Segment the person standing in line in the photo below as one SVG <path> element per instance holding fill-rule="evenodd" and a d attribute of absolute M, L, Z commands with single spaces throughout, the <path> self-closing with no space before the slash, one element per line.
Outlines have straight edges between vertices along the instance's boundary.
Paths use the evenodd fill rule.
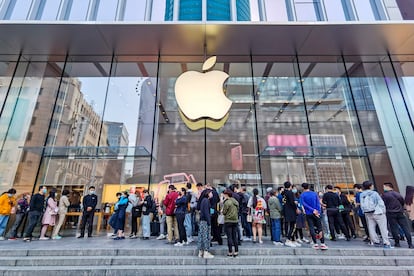
<path fill-rule="evenodd" d="M 285 223 L 289 227 L 285 228 L 286 238 L 285 245 L 289 247 L 297 247 L 300 245 L 296 243 L 295 244 L 293 237 L 293 232 L 295 227 L 296 221 L 296 215 L 297 206 L 295 202 L 295 198 L 294 194 L 292 190 L 293 189 L 293 185 L 288 181 L 284 183 L 283 200 L 283 211 Z"/>
<path fill-rule="evenodd" d="M 157 209 L 158 211 L 158 215 L 160 226 L 160 235 L 155 239 L 160 240 L 165 239 L 166 237 L 165 233 L 166 233 L 165 229 L 166 225 L 165 205 L 164 206 L 163 201 L 161 201 L 161 202 Z"/>
<path fill-rule="evenodd" d="M 192 186 L 192 184 L 187 182 L 186 187 L 186 193 L 187 205 L 187 210 L 185 216 L 184 224 L 186 232 L 187 238 L 187 242 L 189 243 L 193 242 L 193 238 L 192 238 L 194 231 L 193 219 L 194 221 L 195 219 L 195 211 L 197 204 L 197 197 L 195 193 L 191 190 Z"/>
<path fill-rule="evenodd" d="M 266 223 L 265 218 L 265 211 L 267 207 L 264 199 L 258 195 L 259 192 L 257 188 L 253 189 L 253 196 L 249 199 L 248 206 L 250 208 L 250 212 L 252 215 L 253 225 L 252 230 L 253 228 L 253 243 L 256 243 L 256 235 L 257 233 L 259 239 L 259 243 L 262 244 L 263 243 L 262 238 L 262 225 Z"/>
<path fill-rule="evenodd" d="M 317 193 L 310 190 L 308 183 L 302 183 L 303 192 L 300 197 L 303 208 L 309 228 L 313 243 L 313 248 L 316 249 L 326 250 L 329 248 L 325 244 L 324 238 L 324 234 L 322 229 L 321 214 L 322 211 L 319 197 Z M 316 240 L 319 239 L 321 244 L 319 245 Z M 316 226 L 316 232 L 314 231 Z"/>
<path fill-rule="evenodd" d="M 113 224 L 114 230 L 117 234 L 117 236 L 113 239 L 116 240 L 121 240 L 125 239 L 124 231 L 126 218 L 126 210 L 128 203 L 128 194 L 126 191 L 122 191 L 119 200 L 115 205 L 115 208 L 114 206 L 116 216 L 114 218 Z"/>
<path fill-rule="evenodd" d="M 84 238 L 85 232 L 86 224 L 88 224 L 88 237 L 90 238 L 92 237 L 93 223 L 94 215 L 96 206 L 98 202 L 98 198 L 96 194 L 95 193 L 95 188 L 94 186 L 90 186 L 88 190 L 88 195 L 84 196 L 82 203 L 83 209 L 82 220 L 80 229 L 81 233 L 78 237 L 79 238 Z"/>
<path fill-rule="evenodd" d="M 402 229 L 406 238 L 409 248 L 413 248 L 411 233 L 408 224 L 407 219 L 404 214 L 404 199 L 401 194 L 395 191 L 392 183 L 387 182 L 383 184 L 384 193 L 382 196 L 386 209 L 386 214 L 387 220 L 390 226 L 391 232 L 395 242 L 394 247 L 401 247 L 400 243 L 399 226 Z"/>
<path fill-rule="evenodd" d="M 272 227 L 271 225 L 272 236 L 272 240 L 274 245 L 284 245 L 281 241 L 281 224 L 282 210 L 282 206 L 277 196 L 276 192 L 272 190 L 271 192 L 270 190 L 270 197 L 268 201 L 268 206 Z"/>
<path fill-rule="evenodd" d="M 15 220 L 10 230 L 7 235 L 8 236 L 8 240 L 17 240 L 17 231 L 23 222 L 23 221 L 27 214 L 29 208 L 29 204 L 30 194 L 26 193 L 24 193 L 21 198 L 17 201 L 17 207 Z"/>
<path fill-rule="evenodd" d="M 363 191 L 361 194 L 361 208 L 365 215 L 367 220 L 368 228 L 371 242 L 373 245 L 380 246 L 382 245 L 376 232 L 376 226 L 378 225 L 381 235 L 383 242 L 383 248 L 392 248 L 388 235 L 387 223 L 386 212 L 386 208 L 384 202 L 378 193 L 374 189 L 374 184 L 370 181 L 364 181 L 362 185 L 363 187 Z"/>
<path fill-rule="evenodd" d="M 47 240 L 50 238 L 45 236 L 48 229 L 49 226 L 55 226 L 57 214 L 58 214 L 58 210 L 56 198 L 56 190 L 54 187 L 49 193 L 49 195 L 46 201 L 46 209 L 43 215 L 41 232 L 39 240 Z"/>
<path fill-rule="evenodd" d="M 149 239 L 151 235 L 150 220 L 150 215 L 152 208 L 155 203 L 152 198 L 147 189 L 143 190 L 144 195 L 144 199 L 142 202 L 142 232 L 143 238 L 141 239 L 147 240 Z"/>
<path fill-rule="evenodd" d="M 198 207 L 200 214 L 199 228 L 198 235 L 198 241 L 197 245 L 199 253 L 198 252 L 198 257 L 208 259 L 215 257 L 209 252 L 211 239 L 210 232 L 211 234 L 211 216 L 210 211 L 211 205 L 210 200 L 213 196 L 212 194 L 212 190 L 205 190 L 207 191 L 200 194 Z"/>
<path fill-rule="evenodd" d="M 176 241 L 178 241 L 179 237 L 178 228 L 176 217 L 174 213 L 175 207 L 175 202 L 178 197 L 178 193 L 176 190 L 175 186 L 171 184 L 168 188 L 168 193 L 165 198 L 163 202 L 166 208 L 166 212 L 167 232 L 167 239 L 169 244 L 173 244 L 176 242 L 173 240 L 174 236 Z"/>
<path fill-rule="evenodd" d="M 414 186 L 407 186 L 406 188 L 405 205 L 406 211 L 407 209 L 408 216 L 411 222 L 411 229 L 414 230 Z"/>
<path fill-rule="evenodd" d="M 228 250 L 227 257 L 238 257 L 238 233 L 237 235 L 238 226 L 239 202 L 233 198 L 233 191 L 227 188 L 223 193 L 224 199 L 223 208 L 222 212 L 224 216 L 224 225 L 227 237 L 228 243 Z M 232 250 L 234 245 L 234 251 Z"/>
<path fill-rule="evenodd" d="M 362 192 L 362 185 L 360 184 L 354 184 L 355 197 L 355 201 L 356 211 L 353 213 L 357 213 L 358 216 L 361 221 L 362 225 L 363 225 L 364 231 L 366 235 L 364 242 L 369 242 L 369 235 L 367 223 L 366 218 L 360 206 L 361 205 L 360 196 Z"/>
<path fill-rule="evenodd" d="M 142 209 L 143 208 L 139 205 L 141 200 L 139 190 L 135 187 L 135 192 L 130 194 L 129 194 L 128 198 L 129 204 L 131 208 L 131 232 L 129 236 L 129 238 L 133 239 L 137 239 L 138 229 L 138 217 L 141 217 Z"/>
<path fill-rule="evenodd" d="M 332 185 L 327 185 L 326 188 L 327 192 L 323 195 L 322 201 L 326 208 L 328 217 L 329 227 L 331 235 L 331 239 L 332 241 L 336 241 L 337 240 L 335 234 L 336 230 L 335 229 L 335 224 L 339 224 L 338 225 L 345 236 L 347 241 L 350 241 L 350 235 L 343 221 L 339 211 L 340 200 L 339 196 L 335 193 L 334 194 Z"/>
<path fill-rule="evenodd" d="M 47 189 L 46 186 L 40 186 L 39 189 L 38 193 L 37 193 L 31 197 L 29 210 L 28 215 L 28 223 L 25 230 L 23 237 L 23 241 L 27 242 L 31 242 L 32 238 L 33 231 L 36 225 L 40 219 L 42 215 L 44 208 L 45 194 L 47 193 Z"/>
<path fill-rule="evenodd" d="M 184 224 L 185 218 L 187 211 L 187 202 L 186 191 L 183 187 L 182 189 L 179 193 L 178 191 L 178 196 L 175 202 L 175 214 L 177 222 L 179 235 L 179 240 L 173 245 L 176 246 L 182 246 L 187 244 L 187 236 L 185 226 Z"/>
<path fill-rule="evenodd" d="M 251 241 L 252 239 L 252 228 L 251 223 L 247 221 L 247 217 L 249 213 L 248 203 L 249 201 L 249 196 L 246 191 L 246 186 L 242 187 L 240 192 L 239 195 L 241 199 L 241 205 L 239 205 L 239 206 L 241 217 L 242 226 L 244 230 L 245 238 L 243 238 L 243 241 Z"/>
<path fill-rule="evenodd" d="M 61 239 L 61 237 L 59 234 L 59 232 L 65 220 L 66 214 L 70 205 L 70 203 L 68 198 L 69 192 L 70 194 L 69 190 L 62 190 L 62 195 L 59 200 L 58 213 L 58 222 L 56 226 L 54 227 L 52 235 L 52 239 Z"/>
<path fill-rule="evenodd" d="M 342 191 L 340 187 L 335 185 L 335 189 L 340 199 L 340 207 L 342 204 L 342 208 L 339 211 L 345 226 L 354 239 L 356 238 L 356 236 L 354 224 L 351 218 L 350 213 L 352 210 L 352 206 L 346 195 L 342 193 Z"/>
<path fill-rule="evenodd" d="M 12 208 L 16 206 L 16 200 L 15 198 L 16 190 L 12 188 L 7 191 L 7 192 L 2 194 L 0 197 L 0 240 L 4 240 L 5 239 L 3 235 L 6 229 L 9 218 L 11 214 Z"/>

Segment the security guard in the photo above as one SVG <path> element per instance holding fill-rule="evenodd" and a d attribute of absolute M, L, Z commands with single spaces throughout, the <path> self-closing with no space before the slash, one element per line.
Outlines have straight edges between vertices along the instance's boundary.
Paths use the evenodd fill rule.
<path fill-rule="evenodd" d="M 92 237 L 93 220 L 94 216 L 95 209 L 98 201 L 98 197 L 95 193 L 95 187 L 91 186 L 88 191 L 88 195 L 84 196 L 82 203 L 83 207 L 83 212 L 81 226 L 80 228 L 81 232 L 80 236 L 78 236 L 78 238 L 82 238 L 84 237 L 86 224 L 88 224 L 88 237 Z"/>

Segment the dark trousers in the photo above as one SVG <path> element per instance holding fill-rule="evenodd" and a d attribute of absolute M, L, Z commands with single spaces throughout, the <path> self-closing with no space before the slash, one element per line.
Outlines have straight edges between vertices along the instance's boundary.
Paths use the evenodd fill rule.
<path fill-rule="evenodd" d="M 218 214 L 216 213 L 212 215 L 211 216 L 211 231 L 213 238 L 213 240 L 217 241 L 219 245 L 222 245 L 223 241 L 222 242 L 221 234 L 219 229 L 218 220 Z"/>
<path fill-rule="evenodd" d="M 399 234 L 399 226 L 401 227 L 407 240 L 408 245 L 412 245 L 412 239 L 407 219 L 402 212 L 397 212 L 399 213 L 388 213 L 386 214 L 388 222 L 390 226 L 391 232 L 395 242 L 395 244 L 399 244 L 400 237 Z"/>
<path fill-rule="evenodd" d="M 306 215 L 306 219 L 308 223 L 309 229 L 313 241 L 316 245 L 317 239 L 316 241 L 316 237 L 315 226 L 318 233 L 319 233 L 321 238 L 320 239 L 321 243 L 324 243 L 324 234 L 322 228 L 321 218 L 316 216 L 312 214 L 313 215 Z"/>
<path fill-rule="evenodd" d="M 251 238 L 252 234 L 252 229 L 251 222 L 250 224 L 247 220 L 247 214 L 243 213 L 241 215 L 242 228 L 243 227 L 245 234 L 246 237 Z"/>
<path fill-rule="evenodd" d="M 84 236 L 85 232 L 86 224 L 88 224 L 88 236 L 90 237 L 92 236 L 92 232 L 94 215 L 94 211 L 84 211 L 82 216 L 82 220 L 80 228 L 81 234 L 81 236 Z"/>
<path fill-rule="evenodd" d="M 346 228 L 347 228 L 349 234 L 350 232 L 354 237 L 355 233 L 355 227 L 352 220 L 349 212 L 342 212 L 340 213 L 342 217 L 342 218 Z"/>
<path fill-rule="evenodd" d="M 361 215 L 363 216 L 359 216 L 359 217 L 361 220 L 364 230 L 365 233 L 368 238 L 369 238 L 369 235 L 367 222 L 365 216 L 366 215 Z"/>
<path fill-rule="evenodd" d="M 41 213 L 37 211 L 29 211 L 28 216 L 28 222 L 24 235 L 24 237 L 32 238 L 32 234 L 35 227 L 40 219 L 41 215 Z"/>
<path fill-rule="evenodd" d="M 295 221 L 289 222 L 285 221 L 285 228 L 286 236 L 288 240 L 292 240 L 293 242 L 293 233 L 295 226 L 296 222 Z"/>
<path fill-rule="evenodd" d="M 131 212 L 131 234 L 137 235 L 137 230 L 138 232 L 137 225 L 138 213 L 134 212 Z"/>
<path fill-rule="evenodd" d="M 184 243 L 182 242 L 187 242 L 187 237 L 184 224 L 185 217 L 185 213 L 176 213 L 175 215 L 177 220 L 179 236 L 179 242 Z"/>
<path fill-rule="evenodd" d="M 235 252 L 238 252 L 238 233 L 237 235 L 238 227 L 238 223 L 225 223 L 225 225 L 224 225 L 227 237 L 228 243 L 228 252 L 232 252 L 234 247 Z"/>
<path fill-rule="evenodd" d="M 17 213 L 15 219 L 15 220 L 8 234 L 8 237 L 15 238 L 17 237 L 17 232 L 18 228 L 22 225 L 22 223 L 26 215 L 25 213 Z"/>
<path fill-rule="evenodd" d="M 327 213 L 328 217 L 329 227 L 332 239 L 336 239 L 335 232 L 335 225 L 338 225 L 340 229 L 349 240 L 350 237 L 349 233 L 347 229 L 348 228 L 346 228 L 339 211 L 337 210 L 328 210 Z"/>
<path fill-rule="evenodd" d="M 197 210 L 193 209 L 191 211 L 191 220 L 192 230 L 192 234 L 193 236 L 197 236 L 198 230 L 198 225 L 196 217 L 196 211 Z"/>

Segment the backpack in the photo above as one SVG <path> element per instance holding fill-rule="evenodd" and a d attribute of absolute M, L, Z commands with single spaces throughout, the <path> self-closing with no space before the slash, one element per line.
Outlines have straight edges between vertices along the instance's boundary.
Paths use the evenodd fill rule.
<path fill-rule="evenodd" d="M 368 192 L 366 193 L 362 193 L 360 197 L 361 209 L 364 213 L 371 213 L 375 211 L 377 203 L 374 192 Z"/>

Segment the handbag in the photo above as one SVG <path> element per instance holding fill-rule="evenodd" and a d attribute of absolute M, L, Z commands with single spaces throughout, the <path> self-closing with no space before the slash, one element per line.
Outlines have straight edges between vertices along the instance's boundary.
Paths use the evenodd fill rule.
<path fill-rule="evenodd" d="M 220 213 L 217 220 L 218 220 L 218 224 L 221 225 L 219 224 L 224 224 L 224 215 L 221 213 Z"/>
<path fill-rule="evenodd" d="M 252 215 L 248 214 L 247 217 L 247 222 L 250 222 L 251 224 L 252 220 Z"/>
<path fill-rule="evenodd" d="M 56 208 L 52 208 L 54 209 L 50 208 L 49 213 L 49 215 L 57 215 L 58 214 L 58 210 L 59 210 L 57 206 Z"/>

